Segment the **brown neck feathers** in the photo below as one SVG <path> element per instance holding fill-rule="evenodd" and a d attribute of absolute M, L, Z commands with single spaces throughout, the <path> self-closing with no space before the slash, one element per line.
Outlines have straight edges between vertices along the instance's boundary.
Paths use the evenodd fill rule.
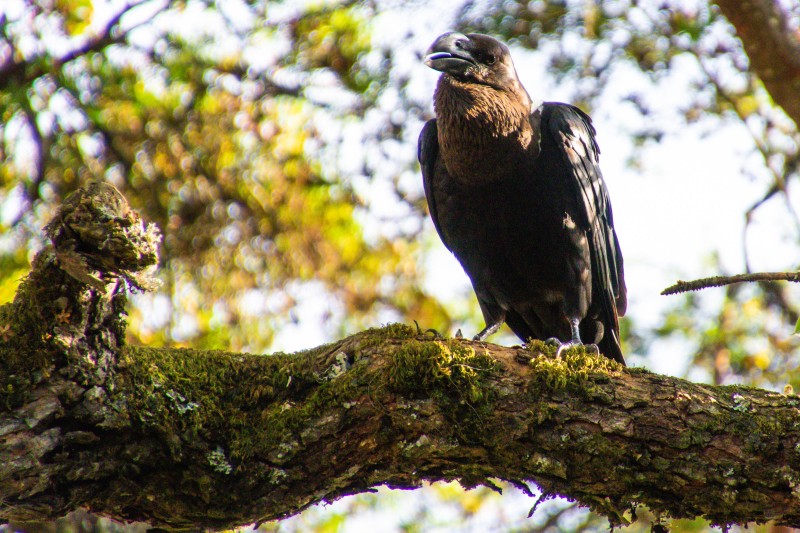
<path fill-rule="evenodd" d="M 531 104 L 529 97 L 519 84 L 507 89 L 500 89 L 486 85 L 462 82 L 444 74 L 439 80 L 434 98 L 441 154 L 451 176 L 460 181 L 477 185 L 511 177 L 511 169 L 525 168 L 535 160 L 539 149 L 538 131 L 533 128 L 530 118 Z"/>

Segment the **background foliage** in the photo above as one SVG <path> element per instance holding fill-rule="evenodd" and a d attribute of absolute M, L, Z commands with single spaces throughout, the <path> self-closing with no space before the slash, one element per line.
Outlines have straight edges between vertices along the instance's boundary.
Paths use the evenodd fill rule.
<path fill-rule="evenodd" d="M 92 178 L 112 181 L 144 217 L 159 224 L 165 236 L 161 253 L 162 291 L 152 296 L 139 295 L 130 311 L 130 342 L 256 351 L 311 346 L 372 324 L 400 320 L 448 331 L 479 326 L 477 306 L 466 288 L 439 302 L 431 289 L 438 243 L 426 218 L 414 143 L 423 122 L 431 117 L 432 75 L 420 82 L 419 56 L 437 33 L 448 28 L 492 34 L 513 45 L 518 66 L 537 60 L 572 102 L 595 114 L 616 114 L 630 143 L 628 166 L 642 170 L 649 148 L 692 127 L 711 132 L 724 127 L 744 128 L 750 139 L 750 157 L 736 180 L 748 181 L 755 192 L 744 211 L 743 260 L 734 270 L 749 270 L 748 224 L 766 212 L 779 214 L 777 262 L 784 271 L 796 269 L 800 235 L 797 195 L 790 194 L 800 166 L 797 125 L 778 108 L 751 69 L 733 28 L 707 1 L 465 1 L 449 9 L 425 2 L 365 1 L 308 2 L 128 0 L 7 0 L 0 8 L 0 298 L 8 301 L 42 240 L 41 228 L 65 195 Z M 689 294 L 660 314 L 657 327 L 639 326 L 634 312 L 623 325 L 627 350 L 645 364 L 656 343 L 678 339 L 693 355 L 685 370 L 715 383 L 739 382 L 774 388 L 790 383 L 800 390 L 796 339 L 789 335 L 798 317 L 799 293 L 779 283 L 730 288 L 714 296 Z M 282 523 L 261 526 L 264 531 L 337 530 L 386 519 L 379 511 L 387 508 L 404 517 L 391 527 L 400 531 L 480 530 L 484 523 L 526 531 L 574 531 L 604 526 L 603 521 L 564 502 L 546 502 L 531 521 L 524 517 L 532 502 L 513 492 L 502 498 L 487 490 L 463 492 L 456 484 L 430 488 L 424 502 L 388 492 L 353 498 Z M 677 80 L 687 89 L 675 105 L 665 104 L 661 91 Z M 729 268 L 707 249 L 708 275 Z M 782 7 L 796 27 L 800 6 L 788 2 Z M 701 531 L 706 523 L 674 523 L 675 530 Z M 650 526 L 645 509 L 633 531 Z M 85 529 L 85 516 L 61 526 Z M 618 90 L 622 78 L 631 80 L 629 89 Z"/>

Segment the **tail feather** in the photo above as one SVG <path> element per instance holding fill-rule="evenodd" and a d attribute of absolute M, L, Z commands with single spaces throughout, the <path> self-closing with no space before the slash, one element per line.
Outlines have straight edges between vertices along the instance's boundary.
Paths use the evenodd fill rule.
<path fill-rule="evenodd" d="M 625 366 L 626 364 L 623 356 L 617 331 L 611 328 L 607 328 L 606 332 L 601 340 L 598 344 L 598 348 L 603 355 L 620 363 Z"/>

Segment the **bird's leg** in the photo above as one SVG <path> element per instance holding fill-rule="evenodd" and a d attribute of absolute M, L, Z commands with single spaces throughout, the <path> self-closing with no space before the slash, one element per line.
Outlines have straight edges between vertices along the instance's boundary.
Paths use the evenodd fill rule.
<path fill-rule="evenodd" d="M 585 346 L 590 351 L 594 352 L 595 354 L 599 354 L 599 349 L 596 344 L 584 345 L 582 341 L 581 341 L 579 328 L 580 322 L 580 318 L 570 318 L 571 336 L 571 340 L 567 342 L 561 343 L 559 341 L 559 346 L 556 353 L 556 358 L 560 358 L 562 351 L 574 346 Z M 549 342 L 552 339 L 548 339 Z"/>
<path fill-rule="evenodd" d="M 505 320 L 505 316 L 501 316 L 500 318 L 494 320 L 491 324 L 487 324 L 486 327 L 473 337 L 473 340 L 482 341 L 486 338 L 493 334 L 504 324 Z"/>
<path fill-rule="evenodd" d="M 570 344 L 581 345 L 582 343 L 579 330 L 580 320 L 579 318 L 570 318 L 571 334 L 571 339 Z"/>

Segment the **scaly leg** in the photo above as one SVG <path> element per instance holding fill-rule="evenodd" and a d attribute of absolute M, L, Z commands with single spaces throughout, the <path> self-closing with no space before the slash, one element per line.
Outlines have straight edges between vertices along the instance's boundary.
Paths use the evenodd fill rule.
<path fill-rule="evenodd" d="M 578 318 L 570 318 L 571 334 L 571 340 L 563 343 L 559 342 L 559 346 L 555 357 L 560 358 L 562 351 L 573 346 L 580 346 L 584 345 L 581 340 L 579 331 L 580 319 Z M 596 344 L 587 345 L 587 348 L 595 353 L 599 354 L 599 349 Z M 548 339 L 549 342 L 552 339 Z"/>
<path fill-rule="evenodd" d="M 505 321 L 505 317 L 503 316 L 492 323 L 486 325 L 486 327 L 473 337 L 473 340 L 482 341 L 486 338 L 493 334 L 503 325 Z"/>

